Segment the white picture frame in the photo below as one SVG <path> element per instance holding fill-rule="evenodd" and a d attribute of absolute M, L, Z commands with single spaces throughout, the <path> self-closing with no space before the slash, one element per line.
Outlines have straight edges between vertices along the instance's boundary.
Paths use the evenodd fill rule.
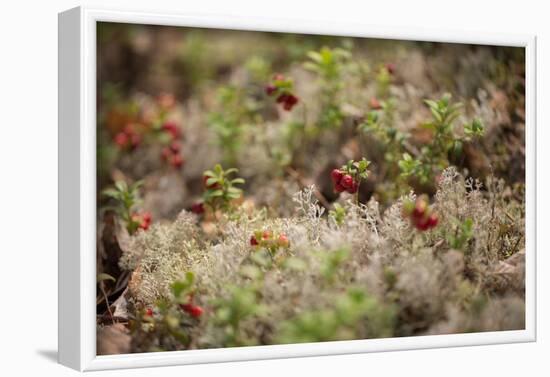
<path fill-rule="evenodd" d="M 535 144 L 536 131 L 535 84 L 536 38 L 532 36 L 469 33 L 419 29 L 397 29 L 341 22 L 318 24 L 314 22 L 266 18 L 249 19 L 217 14 L 168 14 L 78 7 L 59 14 L 59 342 L 59 362 L 71 368 L 82 371 L 280 358 L 419 349 L 536 341 L 535 264 L 536 258 L 535 229 L 536 209 Z M 526 65 L 526 234 L 525 330 L 330 342 L 197 350 L 105 356 L 96 356 L 96 320 L 95 315 L 96 271 L 96 70 L 96 23 L 101 21 L 144 24 L 333 35 L 390 39 L 525 47 Z"/>

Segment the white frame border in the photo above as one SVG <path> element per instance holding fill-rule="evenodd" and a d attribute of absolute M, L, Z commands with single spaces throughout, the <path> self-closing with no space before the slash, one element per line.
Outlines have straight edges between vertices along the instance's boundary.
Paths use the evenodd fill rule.
<path fill-rule="evenodd" d="M 536 115 L 535 101 L 536 85 L 536 37 L 526 36 L 406 28 L 407 29 L 334 22 L 320 24 L 312 20 L 293 20 L 266 18 L 248 18 L 215 14 L 167 14 L 78 7 L 59 14 L 59 363 L 83 371 L 282 358 L 465 346 L 536 341 L 536 264 L 536 179 L 535 175 Z M 526 330 L 346 341 L 183 351 L 102 356 L 96 356 L 96 320 L 95 316 L 96 256 L 96 22 L 113 22 L 312 34 L 318 34 L 373 38 L 525 47 L 526 65 L 526 324 Z"/>

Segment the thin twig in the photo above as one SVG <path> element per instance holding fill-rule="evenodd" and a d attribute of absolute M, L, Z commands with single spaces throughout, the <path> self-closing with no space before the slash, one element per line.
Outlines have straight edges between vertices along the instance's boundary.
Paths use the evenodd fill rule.
<path fill-rule="evenodd" d="M 113 324 L 115 324 L 115 322 L 113 314 L 111 310 L 108 298 L 106 293 L 104 289 L 104 285 L 103 282 L 100 282 L 100 288 L 105 300 L 108 312 L 110 316 L 110 318 Z"/>

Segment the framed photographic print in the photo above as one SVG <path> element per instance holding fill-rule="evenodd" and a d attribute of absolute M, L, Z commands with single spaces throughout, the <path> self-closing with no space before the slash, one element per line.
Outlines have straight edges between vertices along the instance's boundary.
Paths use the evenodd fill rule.
<path fill-rule="evenodd" d="M 180 15 L 79 8 L 59 14 L 59 361 L 77 370 L 92 370 L 535 341 L 535 37 L 488 35 L 420 30 L 396 30 L 337 22 L 320 25 L 307 20 L 249 19 L 216 15 Z"/>

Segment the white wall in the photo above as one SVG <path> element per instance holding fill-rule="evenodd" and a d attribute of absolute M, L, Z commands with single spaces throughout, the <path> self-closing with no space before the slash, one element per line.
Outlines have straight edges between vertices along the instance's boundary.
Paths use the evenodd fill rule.
<path fill-rule="evenodd" d="M 543 195 L 550 189 L 546 163 L 550 162 L 548 128 L 550 112 L 546 106 L 550 100 L 550 29 L 544 1 L 526 0 L 522 1 L 488 0 L 433 1 L 387 0 L 374 2 L 345 0 L 333 1 L 320 0 L 314 1 L 280 0 L 276 2 L 235 0 L 169 1 L 165 0 L 101 1 L 12 1 L 2 2 L 0 29 L 0 232 L 0 327 L 0 375 L 19 375 L 61 376 L 77 374 L 52 362 L 57 346 L 57 18 L 57 12 L 82 4 L 159 11 L 217 12 L 250 16 L 264 15 L 315 19 L 320 21 L 334 19 L 400 27 L 423 26 L 429 29 L 484 31 L 538 35 L 538 226 L 538 342 L 534 344 L 491 346 L 303 359 L 299 359 L 110 372 L 104 375 L 137 376 L 180 376 L 259 375 L 263 376 L 300 375 L 341 376 L 345 374 L 452 376 L 481 375 L 516 376 L 526 374 L 528 369 L 539 368 L 537 375 L 548 374 L 549 336 L 549 274 L 548 240 L 545 236 L 549 223 L 545 216 L 550 196 Z"/>

